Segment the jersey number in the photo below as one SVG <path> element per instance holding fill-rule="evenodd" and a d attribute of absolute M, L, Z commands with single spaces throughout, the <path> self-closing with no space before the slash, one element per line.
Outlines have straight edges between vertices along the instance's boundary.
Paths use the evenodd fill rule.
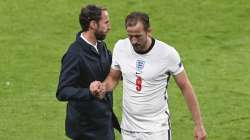
<path fill-rule="evenodd" d="M 141 91 L 142 85 L 142 78 L 139 76 L 137 76 L 136 83 L 136 89 L 137 91 Z"/>

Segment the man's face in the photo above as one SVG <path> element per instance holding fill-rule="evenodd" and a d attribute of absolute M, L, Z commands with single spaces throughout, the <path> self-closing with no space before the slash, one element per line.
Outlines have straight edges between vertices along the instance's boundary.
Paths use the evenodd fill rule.
<path fill-rule="evenodd" d="M 99 40 L 104 40 L 108 32 L 111 28 L 109 19 L 108 12 L 105 10 L 103 10 L 101 16 L 101 18 L 97 24 L 97 28 L 95 32 L 96 39 Z"/>
<path fill-rule="evenodd" d="M 126 30 L 127 30 L 127 34 L 130 41 L 135 51 L 139 53 L 142 52 L 144 52 L 147 48 L 146 46 L 147 42 L 147 38 L 149 34 L 147 30 L 146 32 L 144 29 L 144 25 L 139 21 L 138 21 L 135 26 L 128 26 Z"/>

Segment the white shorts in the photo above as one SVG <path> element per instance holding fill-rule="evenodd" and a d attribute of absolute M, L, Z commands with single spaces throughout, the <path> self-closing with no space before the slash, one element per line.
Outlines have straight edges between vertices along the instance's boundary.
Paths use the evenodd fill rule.
<path fill-rule="evenodd" d="M 172 139 L 171 134 L 171 130 L 167 130 L 156 132 L 133 132 L 125 130 L 121 130 L 122 140 L 170 140 Z"/>

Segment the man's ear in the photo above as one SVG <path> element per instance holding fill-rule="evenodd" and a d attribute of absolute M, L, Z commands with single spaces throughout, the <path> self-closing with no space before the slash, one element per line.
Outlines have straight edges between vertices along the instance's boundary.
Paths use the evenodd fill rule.
<path fill-rule="evenodd" d="M 152 28 L 150 27 L 147 29 L 149 31 L 147 32 L 151 34 L 152 32 Z"/>
<path fill-rule="evenodd" d="M 152 28 L 148 28 L 147 31 L 148 34 L 151 38 L 152 36 Z"/>
<path fill-rule="evenodd" d="M 90 20 L 90 28 L 95 30 L 96 28 L 97 30 L 97 25 L 96 21 L 92 20 L 91 22 Z"/>

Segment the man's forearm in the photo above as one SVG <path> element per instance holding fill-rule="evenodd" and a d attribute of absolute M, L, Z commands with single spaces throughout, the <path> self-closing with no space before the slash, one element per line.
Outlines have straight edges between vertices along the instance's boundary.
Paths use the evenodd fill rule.
<path fill-rule="evenodd" d="M 113 77 L 108 76 L 103 83 L 103 84 L 105 88 L 106 93 L 108 91 L 112 91 L 116 86 L 119 82 L 120 81 L 112 78 Z"/>
<path fill-rule="evenodd" d="M 112 91 L 119 82 L 119 81 L 121 78 L 121 71 L 112 69 L 111 68 L 110 72 L 106 78 L 103 83 L 104 87 L 104 90 L 107 91 Z"/>
<path fill-rule="evenodd" d="M 182 92 L 183 92 L 183 94 L 189 109 L 192 114 L 193 119 L 195 123 L 195 125 L 203 125 L 202 121 L 201 116 L 199 105 L 196 97 L 191 85 L 186 87 L 185 87 Z"/>
<path fill-rule="evenodd" d="M 175 81 L 176 79 L 177 84 L 180 88 L 184 97 L 186 102 L 189 109 L 192 114 L 193 119 L 195 123 L 195 127 L 194 132 L 195 140 L 205 140 L 206 138 L 206 132 L 204 127 L 203 124 L 200 111 L 199 105 L 195 94 L 191 84 L 185 72 L 186 71 L 184 71 L 179 74 L 175 76 Z"/>

